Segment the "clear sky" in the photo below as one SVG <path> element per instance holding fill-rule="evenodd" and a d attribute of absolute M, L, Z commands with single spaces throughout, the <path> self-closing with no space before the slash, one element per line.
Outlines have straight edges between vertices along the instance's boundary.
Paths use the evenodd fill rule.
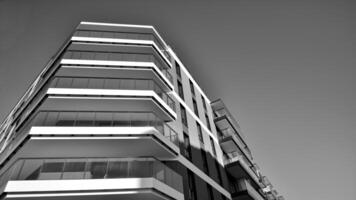
<path fill-rule="evenodd" d="M 222 98 L 239 121 L 256 160 L 261 168 L 278 190 L 289 200 L 332 200 L 339 199 L 356 200 L 356 77 L 356 27 L 356 10 L 355 1 L 302 0 L 220 1 L 168 1 L 144 0 L 122 1 L 118 0 L 74 1 L 0 0 L 0 119 L 3 119 L 36 76 L 80 21 L 90 21 L 154 25 L 183 61 L 189 70 L 211 99 Z"/>

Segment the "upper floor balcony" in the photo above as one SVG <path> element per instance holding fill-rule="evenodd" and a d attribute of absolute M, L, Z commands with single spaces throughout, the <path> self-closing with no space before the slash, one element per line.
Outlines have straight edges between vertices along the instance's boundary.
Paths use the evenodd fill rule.
<path fill-rule="evenodd" d="M 230 187 L 231 192 L 233 200 L 242 200 L 240 199 L 247 200 L 265 200 L 265 199 L 261 192 L 259 188 L 254 188 L 249 180 L 245 179 L 239 179 L 231 184 Z"/>
<path fill-rule="evenodd" d="M 166 63 L 162 59 L 151 47 L 145 47 L 130 45 L 120 45 L 88 43 L 72 42 L 68 47 L 65 53 L 62 57 L 61 64 L 86 65 L 107 66 L 119 68 L 134 68 L 139 69 L 152 68 L 157 71 L 157 73 L 163 74 L 165 79 L 167 79 L 172 85 L 173 81 L 173 78 L 169 71 L 171 70 Z"/>
<path fill-rule="evenodd" d="M 211 104 L 215 114 L 215 118 L 214 121 L 216 125 L 218 133 L 219 139 L 220 144 L 222 149 L 225 153 L 230 153 L 240 151 L 251 161 L 252 160 L 252 156 L 251 152 L 246 143 L 244 137 L 241 133 L 240 127 L 234 118 L 230 113 L 224 104 L 221 100 L 217 100 L 211 103 Z"/>
<path fill-rule="evenodd" d="M 168 52 L 167 45 L 163 40 L 155 29 L 151 26 L 129 25 L 111 24 L 103 23 L 81 22 L 77 28 L 77 30 L 74 35 L 71 39 L 72 41 L 89 42 L 105 43 L 116 44 L 122 44 L 152 46 L 162 57 L 169 66 L 171 66 L 171 56 Z"/>
<path fill-rule="evenodd" d="M 48 157 L 86 157 L 90 156 L 99 157 L 107 156 L 112 157 L 142 157 L 153 156 L 160 159 L 175 159 L 179 153 L 178 140 L 178 134 L 167 124 L 153 113 L 141 112 L 86 112 L 64 111 L 60 112 L 50 111 L 41 111 L 25 121 L 11 137 L 5 152 L 2 153 L 10 154 L 15 152 L 12 157 L 15 158 Z"/>
<path fill-rule="evenodd" d="M 228 157 L 224 157 L 224 163 L 227 171 L 231 176 L 235 178 L 235 180 L 242 179 L 252 180 L 252 183 L 255 188 L 261 188 L 262 186 L 260 182 L 260 178 L 259 175 L 254 168 L 253 164 L 250 163 L 250 162 L 245 156 L 238 152 L 233 152 L 225 155 Z"/>
<path fill-rule="evenodd" d="M 168 94 L 155 80 L 149 79 L 107 78 L 65 77 L 55 77 L 51 83 L 47 92 L 49 98 L 41 105 L 48 110 L 89 110 L 132 111 L 153 111 L 162 119 L 166 121 L 170 121 L 176 118 L 176 107 L 175 102 Z"/>
<path fill-rule="evenodd" d="M 55 159 L 20 159 L 0 176 L 0 190 L 3 194 L 4 199 L 21 199 L 52 200 L 87 199 L 91 200 L 98 199 L 108 200 L 115 199 L 139 199 L 148 200 L 153 199 L 162 200 L 171 199 L 184 200 L 183 190 L 182 177 L 164 164 L 152 158 L 104 158 L 77 158 Z"/>

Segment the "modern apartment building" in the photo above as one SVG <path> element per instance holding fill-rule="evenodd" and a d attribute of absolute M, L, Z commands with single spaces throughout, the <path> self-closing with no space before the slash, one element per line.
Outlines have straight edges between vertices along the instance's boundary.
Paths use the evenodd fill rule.
<path fill-rule="evenodd" d="M 238 124 L 221 100 L 211 101 L 205 94 L 170 47 L 164 41 L 154 27 L 150 26 L 81 22 L 70 38 L 49 62 L 4 121 L 0 127 L 0 199 L 57 200 L 94 200 L 98 199 L 109 200 L 114 199 L 169 200 L 282 200 L 266 177 L 262 175 L 254 160 Z"/>

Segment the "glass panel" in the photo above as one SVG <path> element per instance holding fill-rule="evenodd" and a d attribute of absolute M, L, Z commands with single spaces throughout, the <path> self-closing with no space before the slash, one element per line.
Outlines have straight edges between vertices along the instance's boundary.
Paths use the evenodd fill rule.
<path fill-rule="evenodd" d="M 119 80 L 117 79 L 106 79 L 104 87 L 107 89 L 115 89 L 119 88 Z"/>
<path fill-rule="evenodd" d="M 125 79 L 121 79 L 120 82 L 120 89 L 126 89 L 131 90 L 129 89 L 134 89 L 136 88 L 135 81 L 136 80 Z"/>
<path fill-rule="evenodd" d="M 116 126 L 130 126 L 130 114 L 128 113 L 116 113 L 114 114 L 114 118 L 113 125 Z"/>
<path fill-rule="evenodd" d="M 76 113 L 72 112 L 61 112 L 60 111 L 58 120 L 56 124 L 58 126 L 73 126 L 75 121 Z"/>
<path fill-rule="evenodd" d="M 96 113 L 86 112 L 80 112 L 78 115 L 76 123 L 76 126 L 91 126 L 93 125 L 94 115 Z"/>
<path fill-rule="evenodd" d="M 86 178 L 89 179 L 96 179 L 105 178 L 106 173 L 107 163 L 106 161 L 93 161 L 88 164 L 88 171 L 86 173 Z"/>
<path fill-rule="evenodd" d="M 43 164 L 41 173 L 40 174 L 38 178 L 40 180 L 58 179 L 60 179 L 63 170 L 64 162 L 58 161 L 51 161 Z"/>
<path fill-rule="evenodd" d="M 58 118 L 58 114 L 60 113 L 57 112 L 49 112 L 46 119 L 45 125 L 48 126 L 55 126 Z"/>
<path fill-rule="evenodd" d="M 84 178 L 84 174 L 85 168 L 86 163 L 84 161 L 80 161 L 74 162 L 76 161 L 72 161 L 65 163 L 65 164 L 63 176 L 62 178 L 65 179 L 80 179 Z"/>
<path fill-rule="evenodd" d="M 148 116 L 147 118 L 147 113 L 131 113 L 131 126 L 146 126 L 148 125 L 147 120 Z"/>
<path fill-rule="evenodd" d="M 94 57 L 95 53 L 93 52 L 82 52 L 81 57 L 81 59 L 92 60 Z"/>
<path fill-rule="evenodd" d="M 34 125 L 36 126 L 40 126 L 45 124 L 45 119 L 46 121 L 47 115 L 49 113 L 43 112 L 39 112 L 36 117 L 35 120 Z"/>
<path fill-rule="evenodd" d="M 113 113 L 96 113 L 95 118 L 96 119 L 95 122 L 95 126 L 112 126 Z"/>
<path fill-rule="evenodd" d="M 58 78 L 58 81 L 56 87 L 61 88 L 70 88 L 72 83 L 72 78 Z"/>
<path fill-rule="evenodd" d="M 95 54 L 94 59 L 97 60 L 107 60 L 108 58 L 108 53 L 98 52 L 96 53 Z"/>
<path fill-rule="evenodd" d="M 113 161 L 109 163 L 107 177 L 110 178 L 121 178 L 128 177 L 128 162 L 122 161 Z"/>
<path fill-rule="evenodd" d="M 111 38 L 113 38 L 114 33 L 112 32 L 103 32 L 102 37 Z"/>
<path fill-rule="evenodd" d="M 34 180 L 38 179 L 39 173 L 40 173 L 42 164 L 43 164 L 43 160 L 26 160 L 24 164 L 23 168 L 21 171 L 19 178 L 19 180 Z"/>
<path fill-rule="evenodd" d="M 72 87 L 75 88 L 87 88 L 88 86 L 88 81 L 89 81 L 88 79 L 80 78 L 74 78 L 73 81 Z"/>
<path fill-rule="evenodd" d="M 72 59 L 81 59 L 81 52 L 73 52 L 72 57 Z"/>
<path fill-rule="evenodd" d="M 129 176 L 132 177 L 149 177 L 151 171 L 149 170 L 149 166 L 147 162 L 135 161 L 133 161 L 129 163 Z"/>
<path fill-rule="evenodd" d="M 90 79 L 88 84 L 88 88 L 96 89 L 100 89 L 103 88 L 104 84 L 104 79 Z"/>

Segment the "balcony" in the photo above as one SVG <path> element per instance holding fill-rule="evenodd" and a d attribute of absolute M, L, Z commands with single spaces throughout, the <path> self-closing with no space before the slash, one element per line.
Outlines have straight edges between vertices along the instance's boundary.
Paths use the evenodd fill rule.
<path fill-rule="evenodd" d="M 224 162 L 227 172 L 233 177 L 237 180 L 240 179 L 249 179 L 253 180 L 252 184 L 253 182 L 254 187 L 261 187 L 258 174 L 254 171 L 253 165 L 241 154 L 236 152 L 235 152 L 227 154 L 227 156 L 229 156 L 224 158 Z"/>
<path fill-rule="evenodd" d="M 23 135 L 15 135 L 13 139 L 28 137 L 28 140 L 18 152 L 16 157 L 66 157 L 70 156 L 81 157 L 91 156 L 100 157 L 106 156 L 115 157 L 143 157 L 152 156 L 162 159 L 174 159 L 179 154 L 178 141 L 178 134 L 168 125 L 153 113 L 137 112 L 39 112 L 34 118 L 30 119 L 28 123 L 24 125 L 19 133 Z M 44 153 L 43 148 L 47 149 Z M 94 146 L 98 148 L 91 148 Z"/>
<path fill-rule="evenodd" d="M 245 141 L 244 137 L 241 133 L 240 127 L 234 118 L 227 109 L 224 104 L 220 99 L 216 101 L 212 102 L 212 107 L 216 116 L 214 121 L 218 130 L 219 137 L 219 141 L 222 149 L 225 153 L 229 153 L 233 152 L 240 151 L 251 161 L 252 159 L 252 155 Z"/>
<path fill-rule="evenodd" d="M 53 81 L 47 92 L 50 96 L 44 103 L 42 107 L 47 110 L 61 110 L 65 109 L 74 110 L 94 110 L 123 111 L 154 111 L 161 118 L 166 121 L 170 121 L 176 119 L 176 106 L 174 101 L 156 81 L 149 79 L 124 79 L 94 78 L 72 77 L 56 77 Z"/>
<path fill-rule="evenodd" d="M 144 47 L 121 45 L 110 45 L 98 44 L 98 45 L 82 43 L 72 43 L 68 48 L 62 58 L 61 63 L 71 65 L 88 65 L 107 66 L 119 68 L 140 69 L 150 68 L 154 70 L 161 75 L 162 75 L 165 80 L 172 84 L 173 82 L 173 76 L 169 73 L 169 69 L 162 59 L 157 55 L 151 47 Z"/>
<path fill-rule="evenodd" d="M 2 176 L 2 185 L 0 185 L 4 192 L 4 199 L 42 199 L 47 200 L 66 199 L 101 199 L 105 200 L 120 199 L 126 199 L 130 200 L 139 199 L 148 200 L 155 199 L 160 200 L 173 199 L 184 200 L 183 192 L 182 177 L 178 174 L 162 163 L 152 158 L 70 158 L 68 159 L 22 159 L 18 161 L 6 172 Z"/>
<path fill-rule="evenodd" d="M 153 27 L 146 26 L 132 25 L 133 26 L 114 24 L 107 24 L 97 23 L 83 22 L 78 26 L 77 30 L 71 40 L 73 41 L 88 42 L 112 43 L 117 44 L 143 45 L 145 46 L 148 45 L 153 47 L 162 57 L 171 67 L 170 59 L 171 61 L 171 57 L 167 50 L 166 44 L 158 34 Z"/>
<path fill-rule="evenodd" d="M 231 185 L 231 189 L 232 197 L 233 200 L 265 200 L 262 194 L 252 186 L 250 182 L 245 179 L 240 179 Z"/>

